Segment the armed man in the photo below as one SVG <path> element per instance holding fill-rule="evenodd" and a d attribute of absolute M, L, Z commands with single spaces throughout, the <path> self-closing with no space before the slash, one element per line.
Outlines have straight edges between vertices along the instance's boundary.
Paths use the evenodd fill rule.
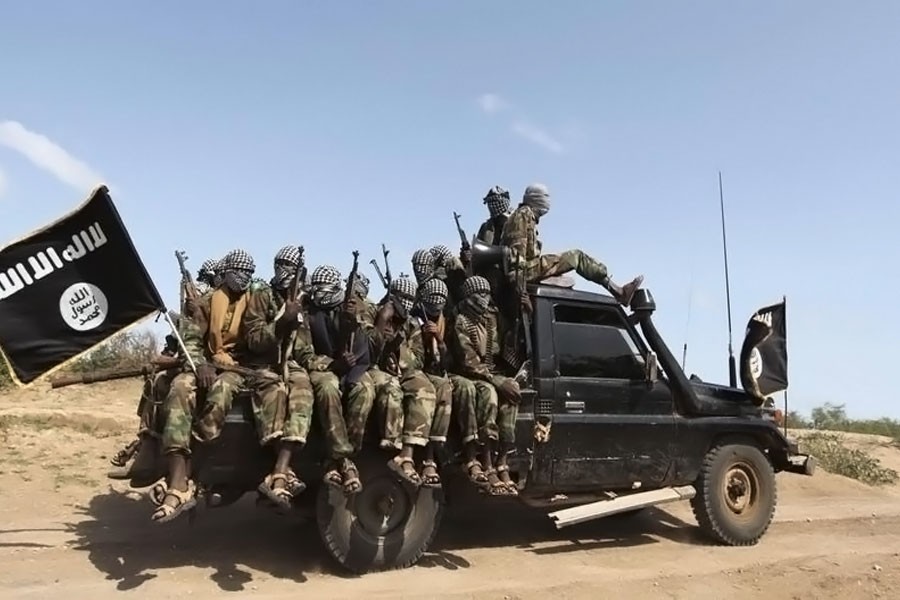
<path fill-rule="evenodd" d="M 450 354 L 445 342 L 446 326 L 444 312 L 448 298 L 447 285 L 439 279 L 434 278 L 425 282 L 417 291 L 417 303 L 411 315 L 420 321 L 420 326 L 412 331 L 408 341 L 409 347 L 415 360 L 414 368 L 425 373 L 435 390 L 435 402 L 429 439 L 421 471 L 423 487 L 438 487 L 442 484 L 437 466 L 442 455 L 451 421 L 453 393 L 453 386 L 448 375 L 450 364 Z M 468 416 L 464 411 L 460 411 L 464 418 L 460 420 L 460 427 L 465 428 Z"/>
<path fill-rule="evenodd" d="M 267 352 L 269 367 L 281 362 L 278 371 L 287 376 L 287 405 L 283 423 L 275 466 L 257 490 L 282 508 L 289 508 L 292 499 L 305 490 L 306 486 L 290 467 L 292 457 L 301 451 L 307 442 L 314 405 L 313 389 L 308 373 L 292 358 L 293 338 L 298 329 L 305 326 L 300 298 L 295 297 L 305 276 L 302 268 L 302 249 L 289 244 L 277 251 L 273 263 L 274 275 L 268 286 L 256 292 L 246 318 L 246 335 L 249 347 Z"/>
<path fill-rule="evenodd" d="M 486 245 L 499 245 L 502 240 L 503 229 L 510 215 L 510 194 L 508 190 L 499 186 L 493 186 L 482 200 L 489 212 L 489 217 L 480 227 L 476 235 L 476 240 Z"/>
<path fill-rule="evenodd" d="M 376 402 L 383 420 L 386 442 L 400 437 L 400 453 L 389 461 L 388 467 L 402 479 L 416 487 L 423 483 L 416 468 L 414 453 L 416 448 L 423 448 L 428 444 L 436 400 L 434 386 L 424 372 L 416 368 L 416 362 L 407 341 L 417 326 L 410 317 L 416 298 L 416 286 L 408 277 L 398 277 L 391 281 L 386 299 L 379 307 L 374 327 L 369 331 L 373 360 L 384 383 L 377 389 Z M 429 479 L 429 487 L 433 486 L 433 478 Z"/>
<path fill-rule="evenodd" d="M 509 218 L 504 228 L 501 243 L 509 249 L 512 268 L 524 270 L 525 283 L 535 283 L 547 278 L 564 274 L 574 270 L 578 275 L 607 289 L 620 304 L 628 306 L 634 294 L 643 280 L 643 276 L 639 276 L 623 286 L 616 285 L 609 276 L 607 266 L 578 249 L 568 250 L 560 254 L 541 254 L 542 246 L 538 237 L 537 224 L 550 208 L 550 193 L 545 185 L 537 183 L 527 186 L 522 201 Z M 517 290 L 525 299 L 525 290 Z"/>
<path fill-rule="evenodd" d="M 115 467 L 124 467 L 133 456 L 134 461 L 129 469 L 123 472 L 112 473 L 109 475 L 127 477 L 132 473 L 138 473 L 154 464 L 159 449 L 158 444 L 162 425 L 160 411 L 168 394 L 173 380 L 181 371 L 180 367 L 166 368 L 150 376 L 145 376 L 143 387 L 137 410 L 140 421 L 137 439 L 118 452 L 110 461 Z M 194 293 L 184 288 L 186 282 L 182 281 L 182 294 L 184 301 L 182 308 L 183 316 L 172 312 L 173 322 L 177 324 L 181 318 L 197 318 L 206 313 L 198 309 L 198 304 L 208 303 L 213 290 L 210 286 L 217 283 L 216 272 L 219 260 L 209 259 L 203 262 L 195 280 L 197 303 L 192 300 Z M 161 356 L 174 357 L 180 353 L 175 337 L 170 334 L 166 336 L 166 344 L 161 352 Z"/>
<path fill-rule="evenodd" d="M 324 480 L 328 484 L 342 488 L 348 495 L 358 493 L 362 488 L 359 471 L 351 459 L 361 448 L 365 432 L 366 423 L 374 401 L 374 385 L 367 371 L 370 363 L 368 338 L 360 323 L 358 300 L 352 285 L 345 291 L 342 286 L 340 272 L 333 266 L 323 265 L 316 268 L 311 275 L 308 296 L 309 303 L 307 316 L 308 328 L 299 329 L 294 349 L 295 361 L 308 372 L 313 387 L 316 410 L 324 433 L 328 458 Z M 349 278 L 354 279 L 356 272 L 356 261 Z"/>
<path fill-rule="evenodd" d="M 452 379 L 459 405 L 466 407 L 474 404 L 479 441 L 482 445 L 481 463 L 473 458 L 470 449 L 467 458 L 468 476 L 478 484 L 487 479 L 487 492 L 491 495 L 517 495 L 517 489 L 508 472 L 507 456 L 515 447 L 515 428 L 521 389 L 516 381 L 499 373 L 496 364 L 500 352 L 499 335 L 496 323 L 496 309 L 492 306 L 490 285 L 484 277 L 472 276 L 465 281 L 464 298 L 458 307 L 448 341 L 453 360 Z M 470 419 L 464 431 L 465 438 L 470 438 L 473 425 Z"/>
<path fill-rule="evenodd" d="M 377 309 L 376 304 L 369 300 L 370 280 L 362 273 L 357 273 L 355 279 L 353 289 L 356 295 L 357 302 L 357 306 L 360 312 L 359 315 L 363 322 L 372 325 L 374 322 Z M 345 285 L 348 285 L 348 281 L 344 280 Z"/>

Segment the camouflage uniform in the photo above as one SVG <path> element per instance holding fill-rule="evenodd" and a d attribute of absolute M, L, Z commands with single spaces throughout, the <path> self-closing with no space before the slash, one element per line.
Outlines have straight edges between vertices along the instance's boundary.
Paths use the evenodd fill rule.
<path fill-rule="evenodd" d="M 408 339 L 408 345 L 414 361 L 411 365 L 417 370 L 423 372 L 430 382 L 434 389 L 435 395 L 431 429 L 429 433 L 429 442 L 445 443 L 451 420 L 451 413 L 453 393 L 453 386 L 450 379 L 447 375 L 448 355 L 445 346 L 443 353 L 435 340 L 429 338 L 428 343 L 432 345 L 430 350 L 426 353 L 425 346 L 426 341 L 420 327 L 415 327 L 411 332 Z M 438 328 L 443 332 L 445 328 L 445 319 L 443 315 L 438 315 L 437 320 Z M 462 414 L 468 417 L 464 410 L 456 414 Z"/>
<path fill-rule="evenodd" d="M 463 285 L 468 275 L 465 267 L 459 257 L 455 256 L 446 246 L 438 245 L 431 248 L 429 251 L 435 259 L 434 277 L 441 280 L 446 284 L 449 295 L 449 301 L 446 307 L 452 307 L 462 300 Z"/>
<path fill-rule="evenodd" d="M 479 440 L 483 443 L 498 440 L 509 448 L 515 443 L 515 425 L 518 412 L 518 405 L 505 399 L 499 401 L 497 390 L 511 379 L 498 373 L 494 364 L 500 350 L 496 323 L 496 311 L 490 304 L 489 296 L 490 290 L 487 280 L 477 275 L 466 280 L 465 303 L 478 304 L 478 311 L 462 305 L 453 323 L 448 342 L 453 358 L 453 383 L 461 405 L 475 406 Z M 471 419 L 464 431 L 465 436 L 472 436 Z M 467 387 L 466 380 L 472 384 Z"/>
<path fill-rule="evenodd" d="M 399 448 L 404 445 L 425 446 L 429 438 L 436 399 L 434 386 L 426 375 L 415 366 L 415 357 L 411 352 L 408 341 L 417 328 L 411 319 L 407 318 L 395 333 L 391 323 L 385 333 L 379 332 L 375 327 L 369 328 L 370 346 L 374 363 L 378 368 L 370 371 L 376 383 L 376 397 L 375 401 L 384 431 L 382 446 Z M 416 286 L 409 278 L 397 277 L 390 283 L 389 298 L 380 310 L 390 310 L 396 301 L 408 315 L 414 305 Z"/>
<path fill-rule="evenodd" d="M 347 372 L 340 375 L 332 370 L 343 349 L 336 346 L 340 329 L 339 314 L 343 294 L 338 271 L 333 267 L 327 265 L 316 268 L 311 277 L 311 306 L 308 313 L 308 326 L 298 330 L 294 348 L 294 360 L 308 372 L 314 392 L 316 408 L 325 435 L 328 457 L 335 460 L 347 459 L 361 449 L 367 420 L 374 401 L 374 385 L 367 371 L 369 364 L 369 351 L 367 338 L 359 323 L 354 335 L 353 353 L 357 358 L 357 364 Z"/>
<path fill-rule="evenodd" d="M 532 184 L 526 190 L 522 202 L 509 218 L 504 228 L 501 243 L 510 250 L 510 264 L 513 269 L 522 273 L 526 282 L 530 283 L 574 271 L 581 277 L 598 284 L 609 290 L 623 303 L 628 303 L 634 291 L 640 284 L 642 277 L 637 278 L 622 289 L 611 281 L 606 265 L 578 249 L 568 250 L 560 254 L 541 254 L 542 246 L 538 236 L 537 227 L 538 219 L 549 211 L 549 193 L 543 184 Z"/>

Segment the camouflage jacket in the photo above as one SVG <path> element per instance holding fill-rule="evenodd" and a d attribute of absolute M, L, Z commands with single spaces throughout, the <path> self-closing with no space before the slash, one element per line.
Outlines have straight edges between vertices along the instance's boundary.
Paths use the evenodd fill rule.
<path fill-rule="evenodd" d="M 431 350 L 426 352 L 426 340 L 420 326 L 414 324 L 406 341 L 413 360 L 412 365 L 413 369 L 435 375 L 444 376 L 450 368 L 450 355 L 445 341 L 439 344 L 436 339 L 427 340 L 431 345 Z M 444 316 L 440 314 L 437 324 L 442 336 L 446 341 L 446 326 L 447 321 Z"/>
<path fill-rule="evenodd" d="M 493 219 L 489 218 L 480 227 L 476 235 L 476 239 L 488 245 L 499 245 L 501 242 L 503 228 L 509 217 L 505 217 L 496 224 L 495 224 Z"/>
<path fill-rule="evenodd" d="M 391 326 L 384 331 L 380 331 L 375 327 L 374 318 L 371 325 L 366 324 L 365 329 L 369 339 L 370 354 L 372 366 L 389 373 L 396 375 L 406 374 L 420 369 L 418 362 L 410 347 L 409 341 L 411 337 L 419 329 L 412 318 L 407 318 L 395 332 Z M 377 309 L 376 316 L 386 305 L 382 303 Z M 394 365 L 398 370 L 393 369 Z"/>
<path fill-rule="evenodd" d="M 451 353 L 451 371 L 469 379 L 486 381 L 499 385 L 505 379 L 499 374 L 495 365 L 500 351 L 500 345 L 496 309 L 490 308 L 483 322 L 479 323 L 462 313 L 458 313 L 452 323 L 447 334 L 447 344 Z"/>
<path fill-rule="evenodd" d="M 281 345 L 289 333 L 286 329 L 282 329 L 277 323 L 283 311 L 285 300 L 274 288 L 267 284 L 258 285 L 252 294 L 253 302 L 248 303 L 248 308 L 244 318 L 246 325 L 245 335 L 248 347 L 265 365 L 274 365 L 280 362 Z M 306 319 L 303 317 L 297 331 L 297 337 L 301 336 L 301 330 L 306 326 Z"/>
<path fill-rule="evenodd" d="M 537 220 L 531 207 L 521 204 L 512 214 L 504 227 L 501 244 L 510 249 L 510 259 L 511 267 L 533 268 L 539 264 L 542 246 L 538 237 Z"/>
<path fill-rule="evenodd" d="M 311 327 L 313 319 L 318 319 L 327 326 L 329 338 L 328 343 L 335 344 L 339 327 L 339 321 L 340 307 L 327 311 L 321 311 L 315 314 L 308 311 L 304 312 L 304 319 L 297 331 L 293 348 L 293 358 L 299 366 L 308 371 L 328 371 L 335 357 L 339 355 L 340 349 L 334 348 L 332 354 L 324 352 L 324 345 L 320 342 L 321 347 L 317 348 Z M 368 338 L 361 315 L 357 315 L 357 330 L 355 335 L 354 352 L 358 358 L 357 366 L 361 368 L 368 368 L 369 361 Z"/>

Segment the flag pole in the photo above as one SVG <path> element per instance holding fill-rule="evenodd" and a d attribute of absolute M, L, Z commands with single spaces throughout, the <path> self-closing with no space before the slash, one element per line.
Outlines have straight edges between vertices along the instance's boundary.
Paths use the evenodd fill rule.
<path fill-rule="evenodd" d="M 722 228 L 722 235 L 726 294 L 728 325 L 728 343 L 729 381 L 730 387 L 734 388 L 737 384 L 736 367 L 733 351 L 732 316 L 730 297 L 730 286 L 727 249 L 723 189 L 721 171 L 718 172 L 720 200 L 720 208 Z"/>
<path fill-rule="evenodd" d="M 178 343 L 179 347 L 191 369 L 191 370 L 196 376 L 197 368 L 186 348 L 185 344 L 174 323 L 167 309 L 164 308 L 160 310 L 169 325 L 173 335 Z M 181 318 L 186 318 L 183 314 Z"/>

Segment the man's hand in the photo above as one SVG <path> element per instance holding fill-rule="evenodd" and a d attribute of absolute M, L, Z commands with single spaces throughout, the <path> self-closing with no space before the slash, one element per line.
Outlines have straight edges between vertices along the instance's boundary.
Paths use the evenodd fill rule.
<path fill-rule="evenodd" d="M 427 321 L 422 327 L 422 332 L 430 336 L 438 342 L 438 344 L 443 344 L 444 341 L 437 323 L 431 321 Z"/>
<path fill-rule="evenodd" d="M 300 303 L 296 301 L 292 301 L 285 304 L 284 311 L 279 320 L 282 326 L 288 329 L 295 329 L 299 324 L 298 317 L 300 313 Z"/>
<path fill-rule="evenodd" d="M 467 250 L 461 250 L 460 255 L 460 259 L 464 266 L 468 267 L 471 263 L 472 259 L 472 253 L 471 248 Z"/>
<path fill-rule="evenodd" d="M 533 307 L 529 296 L 527 292 L 523 292 L 520 296 L 520 305 L 521 309 L 526 316 L 531 316 L 533 312 Z"/>
<path fill-rule="evenodd" d="M 200 365 L 197 369 L 196 378 L 198 388 L 208 390 L 214 383 L 217 377 L 217 373 L 215 367 L 209 363 Z"/>
<path fill-rule="evenodd" d="M 342 376 L 348 372 L 354 367 L 357 361 L 356 356 L 350 352 L 345 352 L 343 355 L 333 361 L 330 366 L 332 371 L 339 376 Z"/>
<path fill-rule="evenodd" d="M 196 301 L 192 298 L 188 296 L 184 301 L 184 309 L 186 316 L 190 317 L 194 317 L 196 315 L 198 308 Z"/>
<path fill-rule="evenodd" d="M 212 357 L 213 362 L 219 364 L 227 366 L 234 366 L 236 363 L 232 357 L 226 352 L 219 352 Z"/>

